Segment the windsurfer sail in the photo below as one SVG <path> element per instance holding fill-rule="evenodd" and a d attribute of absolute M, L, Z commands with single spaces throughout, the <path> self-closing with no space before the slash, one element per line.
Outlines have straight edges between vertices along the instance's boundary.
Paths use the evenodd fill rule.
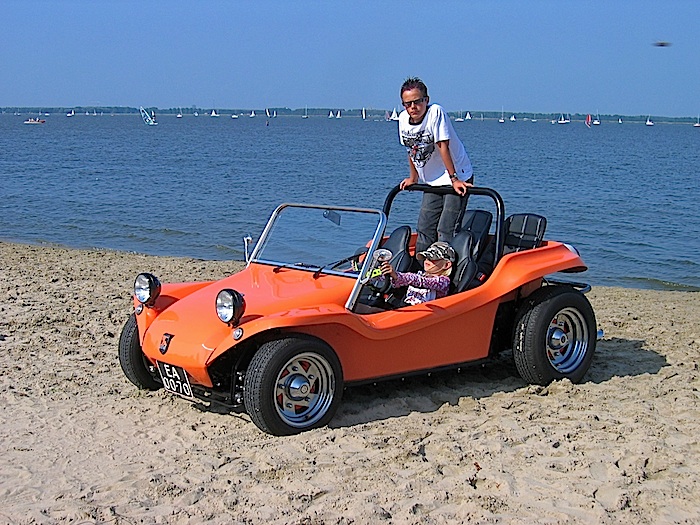
<path fill-rule="evenodd" d="M 585 122 L 586 126 L 589 128 L 591 128 L 591 115 L 589 114 L 588 113 Z"/>
<path fill-rule="evenodd" d="M 156 120 L 155 113 L 153 110 L 150 115 L 143 107 L 140 107 L 140 112 L 144 123 L 150 126 L 154 126 L 158 124 Z"/>

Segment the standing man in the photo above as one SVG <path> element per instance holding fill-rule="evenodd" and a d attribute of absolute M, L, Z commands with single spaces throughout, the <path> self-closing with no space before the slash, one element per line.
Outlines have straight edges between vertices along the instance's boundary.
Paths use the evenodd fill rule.
<path fill-rule="evenodd" d="M 419 78 L 412 77 L 405 80 L 401 88 L 402 105 L 406 108 L 399 116 L 399 135 L 401 144 L 408 148 L 409 176 L 400 182 L 400 188 L 404 189 L 408 186 L 419 182 L 433 186 L 451 186 L 456 194 L 440 195 L 424 193 L 417 225 L 417 235 L 416 253 L 425 250 L 436 241 L 450 242 L 455 233 L 459 231 L 468 199 L 467 190 L 473 183 L 473 172 L 471 162 L 463 144 L 457 135 L 445 110 L 439 104 L 430 104 L 427 87 Z"/>

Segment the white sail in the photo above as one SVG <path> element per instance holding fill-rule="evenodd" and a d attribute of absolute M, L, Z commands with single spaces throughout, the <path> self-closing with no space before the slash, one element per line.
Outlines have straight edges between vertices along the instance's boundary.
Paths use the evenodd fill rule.
<path fill-rule="evenodd" d="M 268 108 L 265 109 L 266 117 L 269 118 L 271 117 L 271 115 Z"/>
<path fill-rule="evenodd" d="M 251 110 L 251 112 L 249 116 L 250 118 L 254 118 L 256 115 L 254 111 L 255 110 Z"/>
<path fill-rule="evenodd" d="M 155 113 L 149 114 L 141 105 L 140 110 L 140 112 L 144 123 L 150 126 L 154 126 L 158 124 L 155 119 Z"/>
<path fill-rule="evenodd" d="M 335 118 L 338 119 L 342 118 L 341 117 L 341 112 L 339 109 Z"/>
<path fill-rule="evenodd" d="M 329 118 L 334 118 L 334 115 L 332 109 L 329 113 L 328 118 L 331 119 Z"/>
<path fill-rule="evenodd" d="M 364 107 L 362 109 L 362 119 L 365 120 L 366 120 L 366 111 Z"/>
<path fill-rule="evenodd" d="M 390 115 L 389 120 L 394 121 L 398 121 L 399 119 L 396 109 L 397 108 L 393 108 L 393 110 L 391 116 Z"/>
<path fill-rule="evenodd" d="M 215 109 L 212 109 L 212 111 L 210 115 L 210 117 L 218 117 L 221 116 L 217 113 L 216 113 Z"/>
<path fill-rule="evenodd" d="M 470 111 L 469 113 L 468 111 L 465 117 L 465 120 L 471 120 L 472 118 Z"/>

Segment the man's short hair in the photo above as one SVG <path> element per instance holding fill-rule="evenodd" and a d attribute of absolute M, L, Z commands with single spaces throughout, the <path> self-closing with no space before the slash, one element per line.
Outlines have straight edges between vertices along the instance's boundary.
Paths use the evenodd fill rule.
<path fill-rule="evenodd" d="M 420 78 L 416 77 L 408 77 L 404 82 L 401 87 L 400 95 L 402 96 L 403 92 L 414 89 L 419 89 L 423 97 L 428 97 L 428 90 L 425 84 Z"/>

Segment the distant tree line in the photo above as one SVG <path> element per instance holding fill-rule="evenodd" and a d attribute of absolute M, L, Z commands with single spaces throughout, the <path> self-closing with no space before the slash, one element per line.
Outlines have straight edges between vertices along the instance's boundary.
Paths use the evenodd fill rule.
<path fill-rule="evenodd" d="M 249 115 L 253 110 L 260 116 L 265 116 L 265 108 L 271 113 L 276 112 L 278 116 L 300 116 L 306 114 L 316 117 L 320 116 L 327 117 L 330 111 L 337 112 L 339 109 L 344 117 L 357 117 L 361 115 L 362 108 L 303 108 L 291 109 L 287 107 L 250 108 L 202 108 L 197 106 L 167 108 L 149 107 L 145 110 L 154 111 L 159 115 L 176 113 L 191 114 L 198 112 L 201 116 L 209 113 L 214 109 L 221 115 Z M 124 106 L 82 106 L 66 107 L 1 107 L 2 114 L 48 114 L 61 113 L 66 114 L 73 111 L 77 114 L 138 114 L 140 108 Z M 533 116 L 539 120 L 557 120 L 562 113 L 504 112 L 504 116 L 507 120 L 513 114 L 517 120 L 533 119 Z M 621 119 L 625 122 L 645 122 L 648 115 L 601 114 L 596 116 L 603 122 L 616 122 Z M 651 115 L 651 119 L 656 122 L 683 123 L 696 122 L 696 117 L 668 117 L 657 115 Z M 474 120 L 478 120 L 482 117 L 488 120 L 501 118 L 501 111 L 486 111 L 470 110 L 471 115 Z M 367 119 L 384 118 L 391 110 L 371 108 L 366 108 Z M 585 121 L 587 114 L 582 113 L 563 114 L 570 116 L 573 121 Z M 464 117 L 466 112 L 448 112 L 451 117 Z"/>

